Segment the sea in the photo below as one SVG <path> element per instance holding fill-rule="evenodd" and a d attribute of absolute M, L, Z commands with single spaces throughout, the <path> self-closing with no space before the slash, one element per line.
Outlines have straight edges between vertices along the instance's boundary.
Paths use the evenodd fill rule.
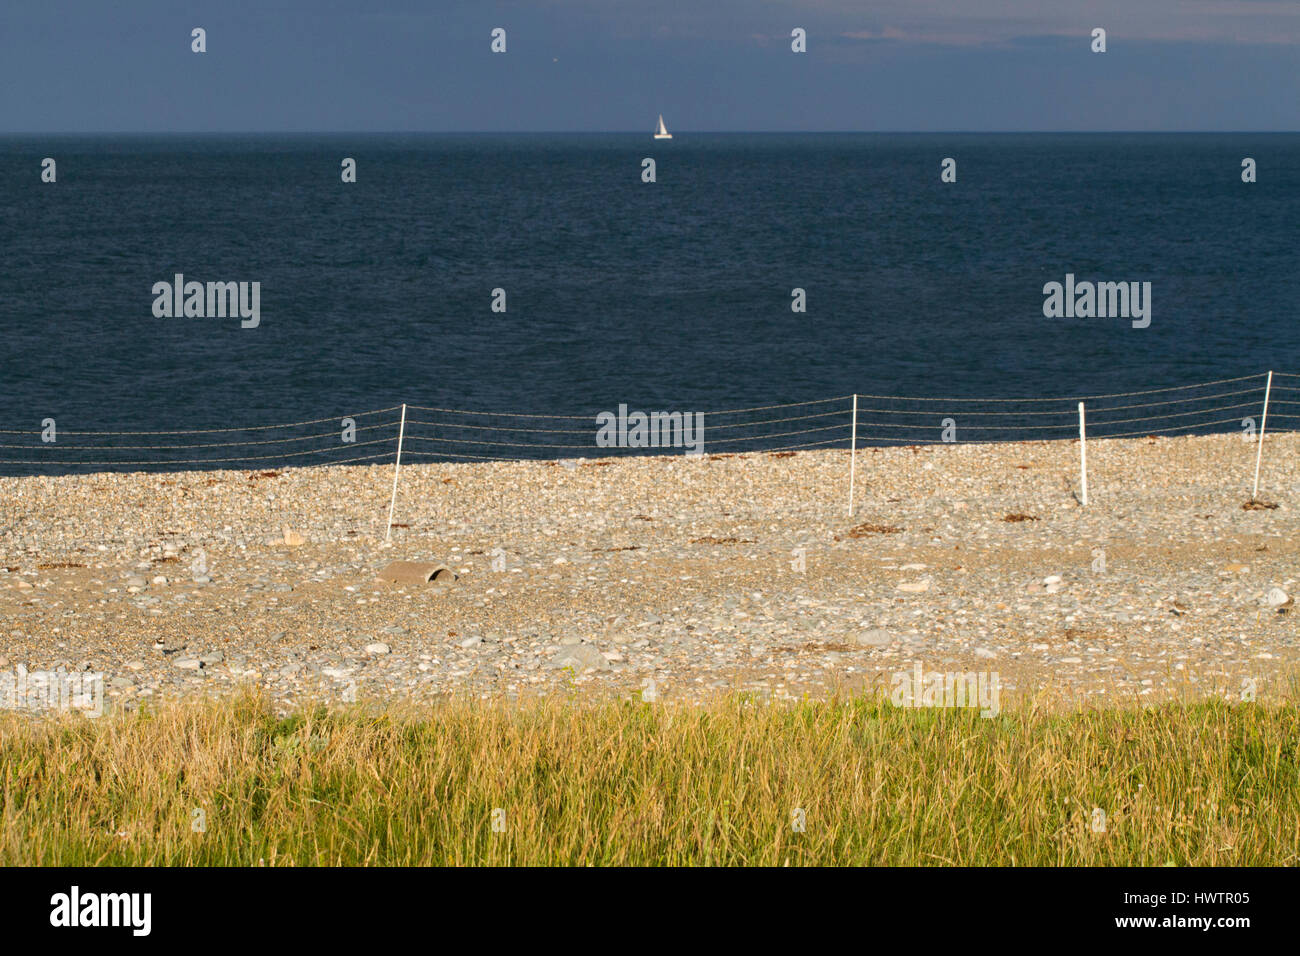
<path fill-rule="evenodd" d="M 406 403 L 412 455 L 460 460 L 598 455 L 597 416 L 659 412 L 704 413 L 705 449 L 733 451 L 849 446 L 852 394 L 861 394 L 860 443 L 940 441 L 949 418 L 959 441 L 1071 437 L 1077 433 L 1077 400 L 1090 400 L 1113 434 L 1236 429 L 1262 399 L 1266 372 L 1300 373 L 1300 134 L 721 134 L 680 131 L 668 142 L 642 134 L 2 136 L 0 152 L 0 474 L 183 466 L 187 461 L 253 468 L 391 457 Z M 1147 316 L 1045 315 L 1046 286 L 1120 282 L 1143 295 Z M 166 283 L 259 283 L 256 327 L 238 315 L 176 315 Z M 1277 401 L 1300 381 L 1275 379 Z M 1296 404 L 1272 407 L 1278 428 Z M 361 434 L 340 440 L 350 416 Z"/>

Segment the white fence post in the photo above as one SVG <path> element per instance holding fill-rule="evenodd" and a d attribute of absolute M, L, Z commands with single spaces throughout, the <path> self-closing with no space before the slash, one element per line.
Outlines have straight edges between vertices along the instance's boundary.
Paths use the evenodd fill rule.
<path fill-rule="evenodd" d="M 1085 407 L 1083 402 L 1078 402 L 1080 446 L 1082 504 L 1085 508 L 1088 504 L 1086 445 L 1085 412 Z"/>
<path fill-rule="evenodd" d="M 395 466 L 394 479 L 385 541 L 386 545 L 390 540 L 393 516 L 398 485 L 398 478 L 400 470 L 400 463 L 404 433 L 404 427 L 407 407 L 404 402 L 401 411 L 401 419 L 399 429 L 399 438 Z"/>
<path fill-rule="evenodd" d="M 1258 440 L 1257 457 L 1251 501 L 1257 500 L 1259 477 L 1262 457 L 1262 450 L 1264 439 L 1273 372 L 1269 370 L 1268 374 L 1264 404 Z"/>
<path fill-rule="evenodd" d="M 856 453 L 857 407 L 857 396 L 855 392 L 853 396 L 852 416 L 851 453 L 850 480 L 848 504 L 848 514 L 850 518 L 853 514 L 854 500 Z"/>

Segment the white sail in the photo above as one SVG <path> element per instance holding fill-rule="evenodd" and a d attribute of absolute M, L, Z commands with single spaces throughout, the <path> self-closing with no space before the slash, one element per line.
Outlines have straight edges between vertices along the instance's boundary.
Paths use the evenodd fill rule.
<path fill-rule="evenodd" d="M 658 118 L 658 126 L 654 136 L 655 139 L 671 139 L 672 135 L 667 131 L 663 120 L 662 114 L 660 114 Z"/>

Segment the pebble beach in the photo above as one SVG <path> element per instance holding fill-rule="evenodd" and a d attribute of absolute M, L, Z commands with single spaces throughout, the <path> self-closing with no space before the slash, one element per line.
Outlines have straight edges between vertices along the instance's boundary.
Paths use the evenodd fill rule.
<path fill-rule="evenodd" d="M 1137 705 L 1181 696 L 1274 699 L 1294 693 L 1300 626 L 1292 597 L 1300 587 L 1300 435 L 1281 433 L 1266 438 L 1258 499 L 1251 500 L 1256 444 L 1237 435 L 1089 441 L 1088 506 L 1082 506 L 1077 441 L 859 448 L 853 516 L 847 513 L 850 455 L 846 450 L 529 462 L 405 464 L 401 470 L 391 541 L 384 542 L 394 465 L 0 478 L 0 671 L 102 674 L 105 709 L 136 707 L 141 701 L 257 687 L 286 709 L 313 700 L 423 701 L 446 695 L 633 694 L 694 701 L 732 690 L 772 699 L 889 689 L 893 675 L 911 670 L 996 673 L 1003 693 L 1074 703 Z M 450 569 L 430 583 L 385 583 L 379 573 L 399 559 Z"/>

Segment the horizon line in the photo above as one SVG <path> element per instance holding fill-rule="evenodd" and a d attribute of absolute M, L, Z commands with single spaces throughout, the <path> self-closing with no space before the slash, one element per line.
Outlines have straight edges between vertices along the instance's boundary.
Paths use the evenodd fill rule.
<path fill-rule="evenodd" d="M 0 130 L 0 136 L 95 136 L 112 135 L 147 136 L 240 135 L 244 136 L 293 135 L 564 135 L 653 135 L 643 129 L 597 130 L 489 130 L 369 129 L 362 130 L 186 129 L 162 130 L 101 129 L 97 130 Z M 1161 135 L 1187 135 L 1300 134 L 1300 129 L 1005 129 L 890 129 L 886 130 L 842 129 L 792 130 L 774 129 L 735 130 L 731 129 L 679 129 L 673 129 L 673 135 L 893 135 L 1103 135 L 1126 134 Z"/>

